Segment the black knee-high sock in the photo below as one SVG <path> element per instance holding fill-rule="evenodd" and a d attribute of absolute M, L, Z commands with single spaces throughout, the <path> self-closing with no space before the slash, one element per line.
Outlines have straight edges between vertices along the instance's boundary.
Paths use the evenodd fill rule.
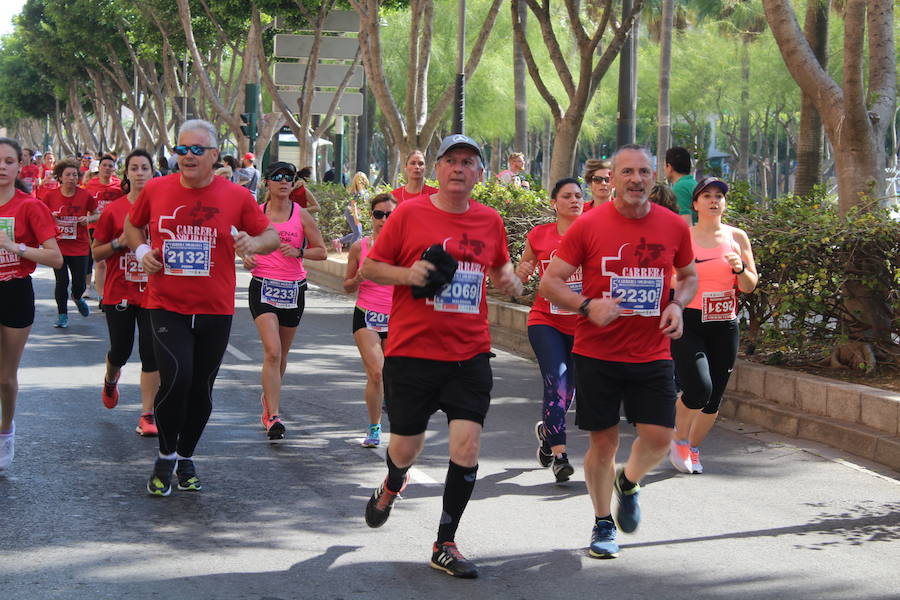
<path fill-rule="evenodd" d="M 453 541 L 461 518 L 474 488 L 478 466 L 470 467 L 463 467 L 450 460 L 445 483 L 443 498 L 443 510 L 437 536 L 437 543 Z"/>
<path fill-rule="evenodd" d="M 386 461 L 388 469 L 387 483 L 386 484 L 387 489 L 393 492 L 400 492 L 405 482 L 407 472 L 411 466 L 400 468 L 394 464 L 390 456 L 389 450 L 386 454 Z"/>

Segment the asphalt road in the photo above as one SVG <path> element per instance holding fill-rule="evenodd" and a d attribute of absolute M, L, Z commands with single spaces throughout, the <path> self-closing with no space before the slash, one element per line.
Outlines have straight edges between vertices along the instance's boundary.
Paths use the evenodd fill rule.
<path fill-rule="evenodd" d="M 362 396 L 364 378 L 350 331 L 350 299 L 314 287 L 307 296 L 307 309 L 290 356 L 282 407 L 288 436 L 281 444 L 268 443 L 258 420 L 261 346 L 246 308 L 245 275 L 241 276 L 231 343 L 214 390 L 215 408 L 195 460 L 205 488 L 200 493 L 174 492 L 170 498 L 150 498 L 143 489 L 156 453 L 156 440 L 139 438 L 133 431 L 138 417 L 138 362 L 126 366 L 120 384 L 122 399 L 114 411 L 103 408 L 99 395 L 108 333 L 99 311 L 84 320 L 71 308 L 69 330 L 53 330 L 52 272 L 43 268 L 36 273 L 37 317 L 20 372 L 16 459 L 8 474 L 0 477 L 0 597 L 4 599 L 83 598 L 376 599 L 484 597 L 491 598 L 743 598 L 898 599 L 900 593 L 900 485 L 897 475 L 816 445 L 790 440 L 733 422 L 721 422 L 703 448 L 704 475 L 681 475 L 665 463 L 647 477 L 642 494 L 643 522 L 635 535 L 620 535 L 621 558 L 595 561 L 586 554 L 593 517 L 580 466 L 587 437 L 573 430 L 569 450 L 577 471 L 571 482 L 559 486 L 535 461 L 532 425 L 539 416 L 540 381 L 535 363 L 497 351 L 494 398 L 486 425 L 478 483 L 457 537 L 461 550 L 481 567 L 480 580 L 457 580 L 426 567 L 440 512 L 441 488 L 447 462 L 445 424 L 440 414 L 433 419 L 425 451 L 408 489 L 383 528 L 370 530 L 363 521 L 364 503 L 384 475 L 383 452 L 358 447 L 366 420 Z M 628 447 L 634 431 L 622 424 L 623 448 Z"/>

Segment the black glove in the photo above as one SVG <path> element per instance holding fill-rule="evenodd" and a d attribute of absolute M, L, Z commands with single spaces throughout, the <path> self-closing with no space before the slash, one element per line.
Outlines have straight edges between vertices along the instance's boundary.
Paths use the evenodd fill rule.
<path fill-rule="evenodd" d="M 425 250 L 420 259 L 430 262 L 435 266 L 435 270 L 429 271 L 426 284 L 423 286 L 412 286 L 412 294 L 415 299 L 425 298 L 433 298 L 445 285 L 451 281 L 457 269 L 458 265 L 457 261 L 448 253 L 443 248 L 440 244 L 434 244 Z"/>

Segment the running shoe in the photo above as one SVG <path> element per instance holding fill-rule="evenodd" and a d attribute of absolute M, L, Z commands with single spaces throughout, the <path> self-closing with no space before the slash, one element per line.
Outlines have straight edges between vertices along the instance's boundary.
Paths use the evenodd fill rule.
<path fill-rule="evenodd" d="M 545 428 L 542 421 L 538 421 L 534 428 L 535 434 L 539 442 L 539 446 L 536 453 L 537 459 L 541 467 L 546 468 L 550 466 L 553 460 L 553 454 L 549 443 L 546 441 Z"/>
<path fill-rule="evenodd" d="M 574 469 L 569 462 L 566 453 L 562 453 L 561 456 L 553 456 L 552 463 L 552 471 L 556 479 L 557 483 L 567 482 L 574 472 Z"/>
<path fill-rule="evenodd" d="M 672 465 L 679 471 L 685 473 L 691 473 L 692 469 L 692 463 L 690 451 L 690 443 L 686 440 L 672 440 L 670 446 L 669 459 Z"/>
<path fill-rule="evenodd" d="M 139 435 L 146 437 L 154 437 L 158 435 L 158 430 L 155 422 L 155 418 L 153 412 L 149 412 L 141 415 L 139 422 L 135 430 Z"/>
<path fill-rule="evenodd" d="M 278 415 L 270 415 L 267 420 L 266 427 L 267 435 L 270 440 L 278 440 L 283 439 L 286 429 Z"/>
<path fill-rule="evenodd" d="M 616 541 L 617 533 L 616 525 L 612 521 L 602 520 L 595 524 L 592 532 L 589 553 L 590 557 L 605 559 L 618 557 L 619 547 Z"/>
<path fill-rule="evenodd" d="M 176 474 L 178 481 L 177 488 L 182 491 L 200 491 L 202 488 L 199 478 L 197 476 L 194 464 L 191 459 L 181 459 L 177 461 Z"/>
<path fill-rule="evenodd" d="M 368 426 L 367 434 L 361 445 L 362 447 L 373 448 L 380 446 L 381 424 L 373 424 Z"/>
<path fill-rule="evenodd" d="M 59 314 L 58 317 L 53 326 L 56 328 L 68 328 L 68 318 L 67 314 Z"/>
<path fill-rule="evenodd" d="M 154 467 L 153 473 L 147 484 L 147 490 L 150 495 L 159 496 L 170 496 L 172 489 L 172 478 L 176 465 L 176 459 L 171 459 L 157 458 Z"/>
<path fill-rule="evenodd" d="M 430 564 L 431 567 L 445 572 L 455 577 L 470 579 L 477 578 L 478 574 L 477 567 L 470 561 L 463 556 L 456 546 L 455 542 L 444 542 L 440 544 L 436 543 L 433 546 L 433 552 Z"/>
<path fill-rule="evenodd" d="M 690 452 L 692 467 L 692 473 L 697 474 L 703 474 L 703 469 L 699 455 L 699 448 L 695 447 L 691 447 Z"/>
<path fill-rule="evenodd" d="M 638 500 L 640 485 L 635 483 L 635 487 L 628 491 L 623 491 L 620 486 L 620 478 L 625 468 L 616 471 L 614 487 L 618 500 L 618 507 L 615 520 L 618 527 L 625 533 L 633 533 L 637 528 L 641 519 L 640 508 Z"/>
<path fill-rule="evenodd" d="M 391 491 L 386 487 L 387 477 L 382 483 L 374 492 L 367 504 L 365 514 L 365 519 L 368 526 L 374 528 L 381 527 L 387 520 L 391 511 L 394 502 L 406 488 L 410 476 L 407 474 L 402 487 L 398 492 Z"/>
<path fill-rule="evenodd" d="M 265 399 L 264 393 L 262 393 L 260 397 L 260 401 L 262 406 L 262 413 L 260 419 L 263 427 L 268 431 L 268 423 L 269 417 L 268 408 Z"/>
<path fill-rule="evenodd" d="M 74 300 L 79 313 L 84 317 L 90 316 L 91 312 L 90 308 L 88 304 L 84 298 L 79 298 Z"/>
<path fill-rule="evenodd" d="M 7 434 L 0 434 L 0 472 L 4 471 L 10 467 L 14 459 L 15 441 L 15 431 L 13 426 L 13 430 Z"/>
<path fill-rule="evenodd" d="M 119 392 L 117 388 L 117 382 L 107 382 L 104 377 L 104 382 L 101 396 L 103 404 L 106 408 L 111 409 L 117 405 L 119 398 Z"/>

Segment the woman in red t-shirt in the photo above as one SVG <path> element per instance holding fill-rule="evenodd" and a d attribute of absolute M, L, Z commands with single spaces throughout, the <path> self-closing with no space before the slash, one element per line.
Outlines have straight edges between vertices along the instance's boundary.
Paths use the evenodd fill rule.
<path fill-rule="evenodd" d="M 60 161 L 54 168 L 54 176 L 60 183 L 60 187 L 47 192 L 43 199 L 56 220 L 58 244 L 64 260 L 63 267 L 54 270 L 56 281 L 55 295 L 58 311 L 58 318 L 53 327 L 64 328 L 68 327 L 67 305 L 71 272 L 71 294 L 80 314 L 84 317 L 90 316 L 90 309 L 87 303 L 82 297 L 86 288 L 86 276 L 89 265 L 90 244 L 87 229 L 89 218 L 95 211 L 98 202 L 86 191 L 78 187 L 79 176 L 78 167 L 73 161 Z"/>
<path fill-rule="evenodd" d="M 308 166 L 300 169 L 297 173 L 293 189 L 289 196 L 290 200 L 298 204 L 312 214 L 314 214 L 320 210 L 320 206 L 312 193 L 306 186 L 312 173 L 312 168 Z"/>
<path fill-rule="evenodd" d="M 0 471 L 6 470 L 11 464 L 14 454 L 14 416 L 18 386 L 17 371 L 34 318 L 34 294 L 30 275 L 38 263 L 56 268 L 61 266 L 63 260 L 55 238 L 56 230 L 48 210 L 41 202 L 15 187 L 22 156 L 21 147 L 17 141 L 9 138 L 0 138 L 0 307 L 0 345 L 2 352 L 0 363 L 0 434 Z"/>
<path fill-rule="evenodd" d="M 137 324 L 139 339 L 138 348 L 142 366 L 140 378 L 141 412 L 136 431 L 141 436 L 155 436 L 158 432 L 153 411 L 153 404 L 160 380 L 153 349 L 149 312 L 142 306 L 147 277 L 133 253 L 128 247 L 124 229 L 125 219 L 144 186 L 153 176 L 152 156 L 142 148 L 130 152 L 125 161 L 125 176 L 121 183 L 121 191 L 126 194 L 108 203 L 95 228 L 92 252 L 96 264 L 105 264 L 105 278 L 102 293 L 102 309 L 106 316 L 110 340 L 110 348 L 106 358 L 106 371 L 101 398 L 104 406 L 111 409 L 117 405 L 119 394 L 117 386 L 121 371 L 133 351 L 135 328 Z"/>
<path fill-rule="evenodd" d="M 407 157 L 403 167 L 406 178 L 406 184 L 391 191 L 398 204 L 409 200 L 423 196 L 429 196 L 437 192 L 436 188 L 425 184 L 425 171 L 426 163 L 424 153 L 420 150 L 413 150 Z"/>
<path fill-rule="evenodd" d="M 537 293 L 528 318 L 528 337 L 538 361 L 544 384 L 542 419 L 536 423 L 535 430 L 539 443 L 537 458 L 542 467 L 551 467 L 557 482 L 567 481 L 574 471 L 567 458 L 565 417 L 574 397 L 575 389 L 574 365 L 572 353 L 576 315 L 552 304 Z M 551 193 L 551 205 L 557 216 L 556 222 L 537 226 L 528 233 L 522 258 L 517 267 L 516 274 L 524 282 L 530 279 L 537 265 L 541 276 L 558 248 L 565 232 L 583 210 L 583 192 L 577 179 L 565 178 L 557 182 Z M 581 291 L 581 271 L 579 268 L 566 283 L 572 290 Z"/>

